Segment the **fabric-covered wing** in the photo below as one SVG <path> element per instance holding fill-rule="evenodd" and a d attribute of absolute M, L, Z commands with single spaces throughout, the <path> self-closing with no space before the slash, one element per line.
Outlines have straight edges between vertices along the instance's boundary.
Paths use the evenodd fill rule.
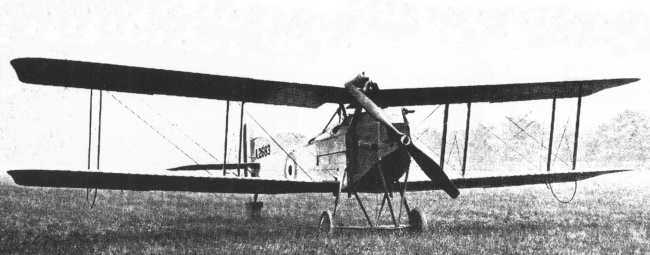
<path fill-rule="evenodd" d="M 39 58 L 20 58 L 10 61 L 22 82 L 35 84 L 92 89 L 144 94 L 159 94 L 236 101 L 315 108 L 325 103 L 353 103 L 352 98 L 343 87 L 337 87 L 274 81 L 228 76 L 224 76 L 158 69 L 66 60 Z M 487 85 L 434 87 L 394 89 L 381 89 L 368 95 L 377 105 L 385 107 L 399 106 L 445 104 L 476 102 L 501 102 L 573 97 L 590 95 L 604 89 L 618 86 L 640 80 L 636 78 L 624 78 L 622 79 L 611 79 Z"/>
<path fill-rule="evenodd" d="M 436 104 L 447 104 L 477 102 L 489 102 L 493 103 L 497 102 L 520 101 L 545 99 L 560 98 L 567 98 L 590 95 L 604 89 L 611 88 L 640 80 L 636 78 L 624 78 L 622 79 L 611 79 L 549 82 L 488 85 L 458 86 L 421 88 L 389 89 L 379 90 L 372 98 L 378 105 L 387 106 L 429 105 Z"/>
<path fill-rule="evenodd" d="M 594 177 L 601 175 L 627 171 L 631 171 L 626 169 L 622 169 L 620 170 L 588 171 L 577 171 L 553 173 L 548 173 L 524 175 L 498 176 L 485 177 L 452 179 L 452 182 L 459 188 L 490 188 L 527 185 L 578 181 Z M 441 188 L 433 186 L 430 181 L 419 181 L 415 182 L 408 182 L 406 190 L 413 191 L 436 190 Z M 397 188 L 403 184 L 402 182 Z"/>
<path fill-rule="evenodd" d="M 327 102 L 336 103 L 350 101 L 347 93 L 343 88 L 304 84 L 205 74 L 128 66 L 66 60 L 38 58 L 19 58 L 11 61 L 20 81 L 35 84 L 103 90 L 144 94 L 160 94 L 212 99 L 240 101 L 269 104 L 294 106 L 315 108 Z"/>
<path fill-rule="evenodd" d="M 148 191 L 178 191 L 220 193 L 246 193 L 269 194 L 296 193 L 321 193 L 336 192 L 339 183 L 333 182 L 318 182 L 292 181 L 248 178 L 198 177 L 137 174 L 79 171 L 46 170 L 12 170 L 7 172 L 12 176 L 16 184 L 28 186 L 71 188 L 91 188 L 121 190 Z"/>

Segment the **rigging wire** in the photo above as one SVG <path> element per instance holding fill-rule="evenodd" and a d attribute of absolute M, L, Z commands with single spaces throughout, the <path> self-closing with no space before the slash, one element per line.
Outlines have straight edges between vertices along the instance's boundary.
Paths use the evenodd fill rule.
<path fill-rule="evenodd" d="M 574 188 L 573 192 L 571 196 L 568 200 L 563 200 L 559 198 L 553 189 L 551 183 L 547 183 L 547 187 L 551 190 L 551 193 L 555 199 L 559 202 L 564 204 L 569 203 L 574 199 L 577 192 L 577 181 L 574 181 Z M 533 165 L 535 165 L 533 163 L 528 160 L 525 156 L 513 149 L 508 146 L 508 144 L 499 137 L 494 134 L 488 129 L 484 125 L 480 124 L 481 128 L 482 127 L 489 132 L 488 133 L 494 136 L 506 145 L 506 147 L 518 153 L 522 158 L 526 159 L 526 161 Z M 523 132 L 530 136 L 526 131 L 522 129 Z M 521 129 L 522 128 L 513 122 L 517 127 Z M 512 123 L 512 120 L 507 117 L 505 118 L 508 118 Z M 566 124 L 565 126 L 565 132 L 566 130 Z M 561 162 L 565 162 L 561 160 L 560 158 Z"/>
<path fill-rule="evenodd" d="M 536 165 L 532 162 L 524 155 L 520 152 L 516 150 L 515 150 L 506 142 L 500 137 L 495 134 L 488 128 L 484 125 L 480 123 L 479 122 L 480 127 L 481 127 L 488 132 L 488 134 L 492 135 L 493 136 L 503 143 L 506 147 L 508 149 L 516 153 L 527 162 L 532 165 L 534 166 Z"/>
<path fill-rule="evenodd" d="M 413 140 L 416 140 L 422 144 L 427 149 L 431 151 L 431 152 L 435 152 L 435 150 L 428 145 L 429 144 L 423 142 L 420 138 L 426 133 L 427 129 L 420 131 L 419 134 L 413 137 Z M 442 105 L 437 105 L 427 116 L 420 121 L 419 121 L 417 126 L 421 126 L 424 122 L 436 112 Z"/>
<path fill-rule="evenodd" d="M 184 137 L 192 142 L 199 148 L 217 162 L 219 161 L 218 159 L 203 146 L 197 141 L 190 136 L 180 128 L 178 124 L 166 118 L 156 111 L 148 104 L 141 101 L 144 105 L 145 105 L 153 112 L 161 118 L 165 120 L 169 125 L 177 129 Z"/>
<path fill-rule="evenodd" d="M 456 152 L 457 158 L 459 162 L 459 166 L 463 166 L 462 165 L 461 153 L 460 148 L 457 137 L 457 133 L 455 131 L 454 137 L 454 141 Z M 449 157 L 450 159 L 451 157 L 451 153 Z"/>
<path fill-rule="evenodd" d="M 524 115 L 520 117 L 519 118 L 520 122 L 521 121 L 525 120 L 530 114 L 532 112 L 530 111 L 528 112 Z M 529 121 L 524 127 L 524 129 L 527 129 L 529 127 L 533 124 L 534 124 L 534 121 Z M 522 130 L 519 131 L 519 132 L 515 134 L 515 136 L 520 135 L 518 134 L 522 133 Z M 508 117 L 507 115 L 506 118 Z"/>
<path fill-rule="evenodd" d="M 324 134 L 327 130 L 327 128 L 331 123 L 333 121 L 334 117 L 338 115 L 339 117 L 339 123 L 340 121 L 340 116 L 338 108 L 337 111 L 332 114 L 332 115 L 323 129 L 320 134 Z"/>
<path fill-rule="evenodd" d="M 566 141 L 565 136 L 569 120 L 568 118 L 563 127 L 563 131 L 562 134 L 560 138 L 560 143 L 559 141 L 556 150 L 553 161 L 554 160 L 557 160 L 559 152 L 562 146 L 562 142 L 565 141 Z M 561 158 L 560 159 L 561 161 Z"/>
<path fill-rule="evenodd" d="M 289 152 L 282 147 L 279 143 L 262 125 L 253 117 L 251 113 L 246 110 L 245 111 L 246 113 L 256 124 L 276 145 L 277 146 L 291 159 L 295 162 L 297 167 L 304 172 L 307 177 L 309 177 L 310 180 L 315 181 L 309 174 L 298 162 Z"/>
<path fill-rule="evenodd" d="M 421 126 L 424 122 L 436 112 L 442 105 L 437 105 L 437 107 L 432 110 L 426 117 L 419 122 L 417 126 Z M 416 136 L 415 137 L 416 140 L 420 140 L 418 139 L 425 134 L 426 130 L 423 130 Z"/>
<path fill-rule="evenodd" d="M 573 192 L 571 196 L 568 200 L 563 200 L 559 198 L 553 188 L 552 183 L 546 183 L 547 188 L 550 190 L 552 195 L 555 199 L 557 201 L 564 204 L 571 203 L 569 202 L 573 201 L 577 192 L 577 179 L 576 181 L 575 179 L 574 184 Z M 562 135 L 558 144 L 557 150 L 555 154 L 554 158 L 557 158 L 559 150 L 560 150 L 562 143 L 562 141 L 566 141 L 565 136 L 565 132 L 566 132 L 569 119 L 565 122 L 564 129 Z"/>
<path fill-rule="evenodd" d="M 576 181 L 575 179 L 574 184 L 573 192 L 571 196 L 568 200 L 562 200 L 558 197 L 551 184 L 552 183 L 547 183 L 547 187 L 550 189 L 551 193 L 555 199 L 557 201 L 561 203 L 565 204 L 569 203 L 573 201 L 577 192 L 577 179 Z"/>
<path fill-rule="evenodd" d="M 200 164 L 198 162 L 176 144 L 174 143 L 168 138 L 155 128 L 147 121 L 144 119 L 132 109 L 120 100 L 113 94 L 111 94 L 111 97 L 129 112 L 139 119 L 151 129 L 155 132 L 185 156 L 196 164 Z"/>
<path fill-rule="evenodd" d="M 435 113 L 442 105 L 437 105 L 429 114 L 418 123 L 418 125 L 420 125 Z"/>
<path fill-rule="evenodd" d="M 534 137 L 523 128 L 519 125 L 511 118 L 507 116 L 505 118 L 508 120 L 522 132 L 535 141 L 538 142 Z M 566 166 L 570 166 L 568 163 L 561 158 L 560 157 L 560 161 L 566 165 Z M 542 143 L 544 142 L 539 142 L 542 148 L 549 148 Z"/>

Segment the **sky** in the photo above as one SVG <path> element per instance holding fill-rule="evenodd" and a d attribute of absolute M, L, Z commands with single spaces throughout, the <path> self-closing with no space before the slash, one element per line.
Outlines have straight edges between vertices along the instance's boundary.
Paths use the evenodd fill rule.
<path fill-rule="evenodd" d="M 640 82 L 604 91 L 583 100 L 582 127 L 589 131 L 626 109 L 650 114 L 650 85 L 650 9 L 643 2 L 587 1 L 493 1 L 481 2 L 459 1 L 291 1 L 285 2 L 245 1 L 0 1 L 0 162 L 3 169 L 29 168 L 86 169 L 88 141 L 88 91 L 28 85 L 19 82 L 8 61 L 20 57 L 38 57 L 57 58 L 335 86 L 340 86 L 363 71 L 382 88 L 397 88 L 634 77 L 642 78 Z M 218 159 L 222 158 L 225 102 L 214 100 L 108 93 L 104 95 L 100 168 L 111 170 L 163 169 L 179 165 L 216 161 L 204 149 Z M 248 104 L 245 109 L 272 133 L 291 132 L 314 135 L 322 128 L 335 106 L 327 105 L 314 109 Z M 550 114 L 550 100 L 519 103 L 473 105 L 473 123 L 490 123 L 503 120 L 505 116 L 528 116 L 547 122 Z M 416 107 L 411 121 L 424 127 L 440 125 L 440 111 L 427 120 L 423 120 L 436 106 Z M 465 113 L 463 105 L 451 105 L 451 128 L 461 128 Z M 575 100 L 560 100 L 560 120 L 572 118 L 575 111 Z M 157 131 L 153 130 L 122 106 L 118 100 L 146 119 Z M 231 122 L 229 143 L 236 143 L 237 120 Z M 164 139 L 170 139 L 194 159 L 187 158 Z M 239 114 L 239 107 L 233 102 L 232 117 Z M 263 135 L 257 128 L 251 127 L 252 135 Z"/>

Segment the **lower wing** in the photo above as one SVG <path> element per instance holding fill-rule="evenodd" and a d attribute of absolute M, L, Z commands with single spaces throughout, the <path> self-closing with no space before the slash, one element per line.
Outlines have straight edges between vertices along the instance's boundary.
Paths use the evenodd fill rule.
<path fill-rule="evenodd" d="M 204 177 L 158 175 L 79 171 L 49 170 L 12 170 L 8 172 L 17 184 L 27 186 L 70 188 L 92 188 L 118 190 L 151 191 L 178 191 L 220 193 L 283 194 L 281 193 L 314 193 L 337 192 L 338 182 L 316 182 L 280 180 L 253 178 Z"/>
<path fill-rule="evenodd" d="M 547 173 L 522 175 L 494 176 L 483 177 L 463 178 L 451 179 L 451 181 L 459 188 L 491 188 L 515 186 L 552 183 L 569 182 L 578 181 L 606 174 L 629 171 L 631 169 L 618 169 L 616 170 L 582 171 L 574 171 Z M 433 187 L 430 181 L 418 181 L 414 182 L 408 182 L 406 188 L 410 191 L 421 191 L 425 190 L 440 189 L 437 187 Z M 397 188 L 402 188 L 404 184 L 400 183 Z"/>
<path fill-rule="evenodd" d="M 269 194 L 304 193 L 336 193 L 339 187 L 339 183 L 334 181 L 325 181 L 317 182 L 280 180 L 253 178 L 203 177 L 156 175 L 82 171 L 48 170 L 8 170 L 16 184 L 27 186 L 53 187 L 64 188 L 91 188 L 121 190 L 148 191 L 178 191 L 220 193 L 246 193 Z M 523 175 L 498 176 L 452 179 L 451 181 L 459 188 L 489 188 L 578 181 L 606 174 L 629 171 L 621 168 L 621 170 L 587 171 L 577 171 Z M 441 189 L 429 181 L 415 181 L 413 182 L 395 184 L 394 190 L 401 189 L 405 184 L 408 191 L 420 191 Z M 379 192 L 378 188 L 371 191 L 356 190 L 360 192 Z"/>

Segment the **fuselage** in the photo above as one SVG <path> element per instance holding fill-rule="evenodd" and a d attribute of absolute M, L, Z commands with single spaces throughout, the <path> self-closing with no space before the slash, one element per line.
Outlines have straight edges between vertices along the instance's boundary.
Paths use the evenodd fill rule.
<path fill-rule="evenodd" d="M 316 159 L 315 171 L 333 174 L 343 182 L 344 188 L 353 188 L 359 191 L 379 190 L 382 186 L 380 177 L 383 176 L 387 183 L 391 183 L 401 177 L 408 169 L 410 162 L 408 152 L 401 147 L 396 136 L 388 129 L 365 112 L 346 116 L 336 125 L 309 141 L 308 146 L 312 146 Z M 407 123 L 393 123 L 402 133 L 409 134 L 409 128 Z"/>

